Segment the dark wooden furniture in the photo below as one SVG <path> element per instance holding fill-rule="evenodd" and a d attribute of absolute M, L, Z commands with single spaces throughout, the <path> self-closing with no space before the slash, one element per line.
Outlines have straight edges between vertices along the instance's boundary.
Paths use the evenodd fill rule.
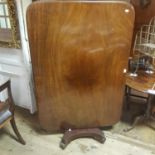
<path fill-rule="evenodd" d="M 126 92 L 125 90 L 126 101 L 127 107 L 129 107 L 130 101 L 130 97 L 132 96 L 140 98 L 146 99 L 146 101 L 147 107 L 144 115 L 136 117 L 133 124 L 131 128 L 123 130 L 125 131 L 129 131 L 134 128 L 136 124 L 140 121 L 148 121 L 149 119 L 153 119 L 153 120 L 155 119 L 151 116 L 152 102 L 155 96 L 155 73 L 153 74 L 148 74 L 144 72 L 146 71 L 139 71 L 137 77 L 133 77 L 129 75 L 131 74 L 127 74 L 126 79 Z M 133 94 L 131 93 L 131 89 L 133 89 L 140 92 L 145 93 L 147 95 L 146 97 L 138 95 Z"/>
<path fill-rule="evenodd" d="M 77 129 L 71 130 L 71 129 L 65 132 L 63 137 L 60 143 L 60 147 L 63 149 L 65 149 L 68 144 L 72 141 L 78 138 L 82 138 L 83 136 L 83 138 L 87 137 L 87 138 L 89 137 L 94 139 L 101 143 L 104 143 L 106 139 L 103 132 L 100 129 L 96 128 L 91 128 L 87 129 Z"/>
<path fill-rule="evenodd" d="M 155 16 L 155 1 L 153 0 L 147 0 L 149 1 L 148 5 L 144 6 L 141 6 L 141 1 L 144 1 L 142 0 L 131 0 L 131 4 L 134 6 L 135 12 L 135 23 L 134 27 L 133 42 L 134 45 L 134 42 L 136 34 L 140 29 L 142 25 L 145 25 L 150 23 L 148 22 L 152 19 L 151 18 Z M 131 49 L 131 55 L 133 55 L 133 51 Z"/>
<path fill-rule="evenodd" d="M 155 2 L 154 0 L 150 0 L 150 4 L 149 2 L 148 5 L 143 7 L 139 4 L 141 4 L 140 1 L 142 0 L 131 0 L 131 2 L 133 5 L 135 9 L 135 29 L 136 31 L 139 30 L 142 25 L 147 24 L 148 24 L 151 18 L 155 16 L 155 8 L 154 10 L 155 6 Z"/>
<path fill-rule="evenodd" d="M 24 145 L 25 145 L 25 142 L 19 132 L 16 126 L 14 115 L 15 108 L 13 100 L 11 91 L 10 80 L 7 81 L 1 85 L 0 86 L 0 92 L 4 91 L 6 88 L 8 92 L 8 98 L 5 102 L 1 102 L 0 100 L 0 128 L 2 128 L 6 123 L 10 121 L 12 127 L 15 133 L 18 138 L 19 142 Z"/>
<path fill-rule="evenodd" d="M 42 128 L 52 132 L 56 131 L 72 129 L 91 128 L 95 127 L 110 126 L 118 122 L 120 118 L 122 108 L 123 88 L 125 81 L 125 76 L 123 72 L 127 67 L 127 62 L 129 54 L 131 43 L 134 19 L 134 10 L 130 4 L 123 2 L 89 1 L 38 1 L 30 5 L 27 11 L 27 17 L 28 31 L 32 61 L 38 110 L 39 119 Z"/>
<path fill-rule="evenodd" d="M 135 90 L 140 91 L 145 93 L 149 93 L 149 90 L 152 90 L 153 85 L 155 82 L 155 74 L 148 74 L 144 72 L 146 71 L 138 71 L 138 75 L 139 76 L 135 77 L 130 76 L 130 73 L 127 74 L 126 79 L 126 85 L 130 87 L 130 88 L 137 89 Z"/>

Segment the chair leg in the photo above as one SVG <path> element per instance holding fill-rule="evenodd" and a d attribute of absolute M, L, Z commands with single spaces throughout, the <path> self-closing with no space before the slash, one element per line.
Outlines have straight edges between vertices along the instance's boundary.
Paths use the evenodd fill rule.
<path fill-rule="evenodd" d="M 125 86 L 125 110 L 129 110 L 130 108 L 130 100 L 131 88 L 127 86 Z"/>
<path fill-rule="evenodd" d="M 18 138 L 20 143 L 24 145 L 26 144 L 24 140 L 18 130 L 16 125 L 14 117 L 10 120 L 10 122 L 12 127 L 15 133 Z"/>

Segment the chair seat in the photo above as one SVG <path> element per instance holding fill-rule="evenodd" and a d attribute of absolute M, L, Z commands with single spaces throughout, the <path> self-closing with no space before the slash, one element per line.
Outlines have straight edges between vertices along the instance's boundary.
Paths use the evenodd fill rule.
<path fill-rule="evenodd" d="M 0 124 L 1 124 L 6 121 L 6 120 L 12 116 L 12 113 L 8 110 L 3 110 L 5 111 L 1 111 L 0 114 Z"/>

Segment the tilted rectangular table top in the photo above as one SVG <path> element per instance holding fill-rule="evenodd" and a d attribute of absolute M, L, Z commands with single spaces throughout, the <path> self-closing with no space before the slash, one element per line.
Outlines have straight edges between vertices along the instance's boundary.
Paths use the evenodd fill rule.
<path fill-rule="evenodd" d="M 95 1 L 43 1 L 41 2 L 35 2 L 30 5 L 27 11 L 27 16 L 28 32 L 32 62 L 38 111 L 39 118 L 42 128 L 49 131 L 60 131 L 61 129 L 74 128 L 86 128 L 108 126 L 118 122 L 121 114 L 125 77 L 123 70 L 126 69 L 131 43 L 134 19 L 134 11 L 131 5 L 125 2 Z"/>

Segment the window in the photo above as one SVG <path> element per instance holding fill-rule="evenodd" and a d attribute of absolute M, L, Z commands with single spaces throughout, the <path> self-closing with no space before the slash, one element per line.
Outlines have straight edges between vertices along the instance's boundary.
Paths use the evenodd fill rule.
<path fill-rule="evenodd" d="M 16 1 L 14 0 L 0 0 L 0 45 L 1 47 L 20 48 L 20 41 L 18 25 L 17 10 L 16 5 Z"/>
<path fill-rule="evenodd" d="M 11 29 L 10 21 L 9 16 L 8 8 L 6 0 L 0 0 L 0 28 L 4 29 L 2 28 L 7 29 Z"/>

